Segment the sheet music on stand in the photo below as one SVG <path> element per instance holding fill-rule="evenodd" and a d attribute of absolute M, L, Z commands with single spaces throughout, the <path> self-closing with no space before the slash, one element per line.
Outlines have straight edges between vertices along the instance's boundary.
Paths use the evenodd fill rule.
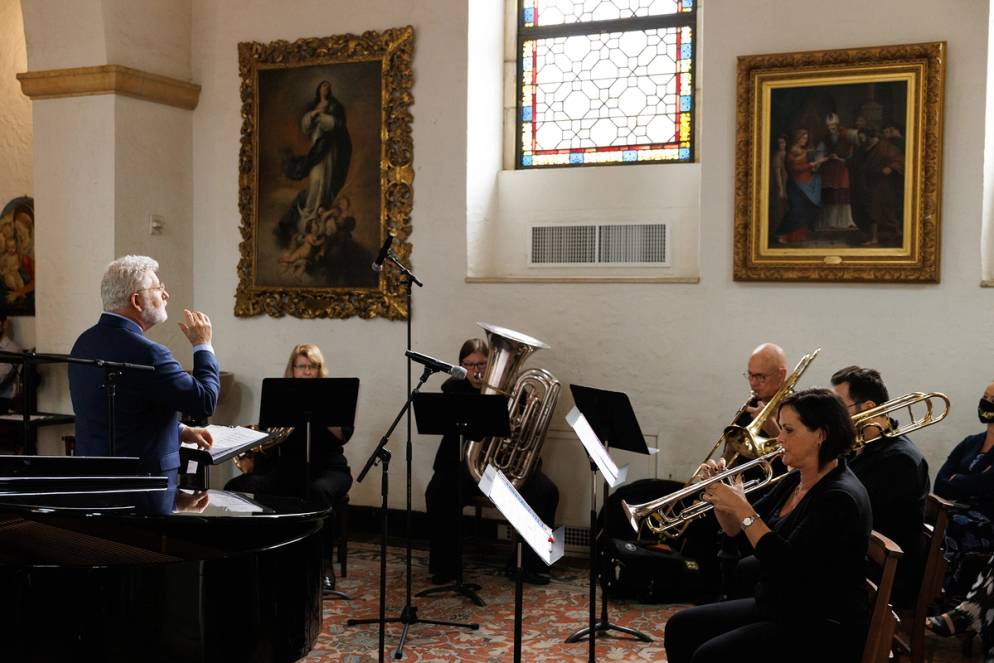
<path fill-rule="evenodd" d="M 627 477 L 629 467 L 627 464 L 619 468 L 614 462 L 605 446 L 578 408 L 574 407 L 567 415 L 566 421 L 574 430 L 588 454 L 610 487 L 614 488 L 624 483 Z"/>
<path fill-rule="evenodd" d="M 270 437 L 270 433 L 266 431 L 260 431 L 240 426 L 222 426 L 213 424 L 205 427 L 212 437 L 213 443 L 210 449 L 201 449 L 194 443 L 183 442 L 180 447 L 198 452 L 199 462 L 208 462 L 216 465 L 260 443 Z"/>
<path fill-rule="evenodd" d="M 488 465 L 479 483 L 480 490 L 492 501 L 495 506 L 546 565 L 550 566 L 564 555 L 564 526 L 554 531 L 544 523 L 505 476 L 492 465 Z"/>

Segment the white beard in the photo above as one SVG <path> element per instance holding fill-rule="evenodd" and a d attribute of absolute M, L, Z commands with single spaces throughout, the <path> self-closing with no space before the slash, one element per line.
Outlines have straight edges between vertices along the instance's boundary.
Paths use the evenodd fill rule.
<path fill-rule="evenodd" d="M 155 325 L 165 322 L 168 318 L 165 304 L 164 301 L 160 307 L 151 307 L 143 308 L 140 314 L 142 321 L 146 326 L 146 328 L 150 328 Z"/>

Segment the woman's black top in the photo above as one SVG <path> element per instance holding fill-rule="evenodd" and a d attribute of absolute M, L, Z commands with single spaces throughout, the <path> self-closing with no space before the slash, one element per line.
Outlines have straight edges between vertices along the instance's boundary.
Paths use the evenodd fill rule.
<path fill-rule="evenodd" d="M 848 468 L 844 459 L 839 459 L 839 465 L 812 487 L 791 512 L 781 517 L 780 511 L 800 483 L 800 474 L 793 470 L 755 504 L 756 511 L 771 530 L 757 542 L 754 553 L 760 564 L 760 573 L 756 588 L 757 607 L 772 619 L 783 622 L 823 619 L 846 625 L 863 625 L 867 619 L 866 569 L 865 564 L 872 522 L 870 502 L 864 486 Z M 748 547 L 748 541 L 742 533 L 741 538 Z"/>
<path fill-rule="evenodd" d="M 352 437 L 354 427 L 341 427 L 345 438 L 341 440 L 334 435 L 324 426 L 312 426 L 311 433 L 311 468 L 312 474 L 333 467 L 339 467 L 348 469 L 348 462 L 343 451 L 343 445 Z M 280 464 L 286 463 L 292 466 L 302 466 L 306 458 L 306 426 L 297 426 L 288 438 L 279 446 Z"/>

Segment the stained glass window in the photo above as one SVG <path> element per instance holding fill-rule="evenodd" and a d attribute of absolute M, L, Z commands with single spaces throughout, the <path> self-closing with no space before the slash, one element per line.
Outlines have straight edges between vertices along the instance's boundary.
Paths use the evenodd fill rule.
<path fill-rule="evenodd" d="M 520 0 L 518 34 L 518 117 L 517 168 L 693 161 L 694 67 L 694 36 L 697 0 Z"/>

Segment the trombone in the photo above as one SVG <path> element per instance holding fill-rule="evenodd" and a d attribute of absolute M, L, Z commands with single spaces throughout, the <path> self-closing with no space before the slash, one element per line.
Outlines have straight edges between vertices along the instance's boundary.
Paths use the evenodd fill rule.
<path fill-rule="evenodd" d="M 763 476 L 743 483 L 745 494 L 774 483 L 787 475 L 774 476 L 772 462 L 784 452 L 775 438 L 762 438 L 756 435 L 759 429 L 751 424 L 747 427 L 728 427 L 736 429 L 738 436 L 737 443 L 761 455 L 752 460 L 670 494 L 641 504 L 630 505 L 622 500 L 622 506 L 628 521 L 637 534 L 640 521 L 651 516 L 646 522 L 646 527 L 656 535 L 683 526 L 714 508 L 712 504 L 703 500 L 699 494 L 718 481 L 729 483 L 735 478 L 755 467 L 763 470 Z M 911 392 L 870 409 L 856 414 L 852 418 L 856 434 L 853 448 L 857 449 L 882 438 L 900 436 L 942 421 L 948 414 L 950 402 L 947 396 L 939 392 Z M 892 427 L 889 415 L 906 408 L 912 419 L 909 423 Z M 924 403 L 925 412 L 916 418 L 912 406 Z M 690 505 L 676 511 L 677 504 L 689 498 L 695 499 Z M 867 433 L 873 429 L 879 430 L 879 435 L 867 439 Z M 941 401 L 943 409 L 938 411 L 932 401 Z M 882 417 L 889 421 L 886 425 L 876 420 Z"/>
<path fill-rule="evenodd" d="M 756 415 L 751 423 L 744 427 L 735 424 L 739 416 L 752 401 L 752 397 L 741 407 L 733 420 L 692 475 L 683 489 L 674 494 L 685 493 L 689 497 L 699 491 L 695 487 L 700 479 L 703 469 L 722 443 L 724 447 L 721 457 L 726 461 L 726 466 L 730 466 L 740 457 L 756 459 L 774 447 L 776 442 L 775 438 L 764 438 L 760 436 L 762 428 L 770 417 L 778 410 L 779 404 L 794 388 L 802 375 L 820 352 L 819 348 L 808 354 L 803 356 L 794 369 L 777 391 Z M 675 513 L 682 513 L 688 509 L 692 509 L 699 501 L 680 511 L 679 499 L 649 513 L 646 525 L 649 530 L 658 536 L 665 536 L 672 539 L 682 536 L 693 517 L 681 519 L 675 523 L 671 521 Z M 746 464 L 754 468 L 757 464 Z"/>

